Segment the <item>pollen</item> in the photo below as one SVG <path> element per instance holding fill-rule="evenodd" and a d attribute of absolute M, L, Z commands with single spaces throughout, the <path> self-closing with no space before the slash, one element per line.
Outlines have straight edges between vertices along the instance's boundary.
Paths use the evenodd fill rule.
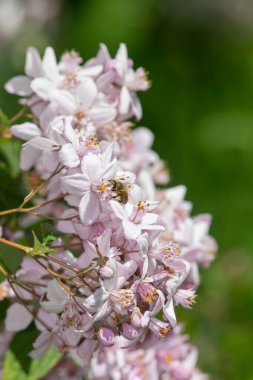
<path fill-rule="evenodd" d="M 90 137 L 86 142 L 86 147 L 92 147 L 98 145 L 99 145 L 99 141 L 97 141 L 94 137 Z"/>
<path fill-rule="evenodd" d="M 75 115 L 78 120 L 82 120 L 86 116 L 84 111 L 77 111 Z"/>
<path fill-rule="evenodd" d="M 163 327 L 159 329 L 159 331 L 162 337 L 166 337 L 166 336 L 171 330 L 171 329 L 167 327 Z"/>
<path fill-rule="evenodd" d="M 164 362 L 165 360 L 166 364 L 170 364 L 173 360 L 173 359 L 172 355 L 168 354 L 166 354 L 164 358 Z"/>

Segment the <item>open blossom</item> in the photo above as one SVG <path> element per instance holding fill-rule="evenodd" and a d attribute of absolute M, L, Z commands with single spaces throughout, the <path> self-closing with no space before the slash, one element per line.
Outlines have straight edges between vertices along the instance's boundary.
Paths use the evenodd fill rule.
<path fill-rule="evenodd" d="M 11 333 L 25 329 L 33 320 L 40 333 L 33 345 L 32 357 L 40 357 L 53 343 L 58 351 L 70 354 L 84 364 L 83 370 L 90 380 L 120 379 L 201 380 L 206 378 L 196 368 L 197 352 L 180 333 L 177 323 L 177 307 L 191 308 L 195 301 L 199 280 L 198 269 L 210 265 L 217 248 L 214 239 L 209 236 L 210 216 L 206 214 L 191 217 L 191 203 L 184 200 L 185 186 L 157 190 L 156 184 L 166 184 L 169 177 L 162 160 L 151 148 L 154 136 L 148 129 L 141 127 L 132 130 L 131 117 L 140 118 L 143 112 L 136 92 L 148 90 L 149 84 L 144 68 L 134 70 L 132 61 L 128 56 L 125 44 L 121 44 L 114 59 L 109 53 L 105 45 L 101 44 L 97 56 L 84 63 L 75 51 L 65 53 L 58 63 L 52 48 L 47 48 L 42 60 L 34 47 L 27 50 L 25 74 L 12 79 L 5 85 L 8 92 L 22 96 L 21 102 L 32 112 L 32 120 L 11 126 L 12 135 L 24 141 L 21 149 L 20 166 L 23 171 L 33 170 L 43 189 L 33 210 L 33 217 L 54 220 L 54 233 L 59 235 L 56 241 L 49 243 L 51 251 L 33 258 L 25 256 L 16 274 L 12 289 L 6 282 L 0 283 L 0 300 L 7 297 L 10 301 L 4 328 Z M 80 379 L 83 373 L 78 370 L 76 379 Z M 16 318 L 17 312 L 22 318 Z"/>

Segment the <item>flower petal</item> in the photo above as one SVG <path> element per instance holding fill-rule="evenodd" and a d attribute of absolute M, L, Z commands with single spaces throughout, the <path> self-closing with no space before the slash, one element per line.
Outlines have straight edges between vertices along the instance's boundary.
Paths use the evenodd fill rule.
<path fill-rule="evenodd" d="M 27 122 L 24 123 L 11 126 L 11 134 L 14 136 L 26 141 L 31 139 L 35 137 L 37 137 L 41 135 L 41 132 L 38 126 L 33 123 Z"/>
<path fill-rule="evenodd" d="M 75 94 L 78 100 L 78 101 L 86 110 L 90 108 L 94 101 L 97 95 L 97 88 L 93 80 L 89 79 L 86 79 L 82 84 L 77 87 Z"/>
<path fill-rule="evenodd" d="M 90 225 L 96 221 L 99 215 L 99 202 L 98 197 L 94 192 L 90 191 L 85 194 L 82 198 L 79 207 L 79 213 L 81 221 L 86 225 Z"/>
<path fill-rule="evenodd" d="M 31 83 L 31 79 L 25 76 L 17 76 L 9 80 L 5 85 L 5 90 L 8 92 L 12 94 L 16 94 L 22 96 L 28 96 L 32 94 L 32 90 L 30 84 Z"/>
<path fill-rule="evenodd" d="M 32 313 L 29 312 L 22 304 L 14 303 L 8 308 L 5 323 L 6 330 L 15 332 L 23 330 L 30 324 L 33 318 Z"/>

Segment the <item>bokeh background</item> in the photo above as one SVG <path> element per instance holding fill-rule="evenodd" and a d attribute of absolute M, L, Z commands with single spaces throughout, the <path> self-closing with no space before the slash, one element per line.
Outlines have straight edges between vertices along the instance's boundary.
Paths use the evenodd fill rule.
<path fill-rule="evenodd" d="M 113 55 L 120 42 L 127 42 L 129 55 L 134 58 L 137 66 L 145 66 L 153 83 L 151 90 L 141 96 L 145 116 L 140 124 L 151 128 L 156 135 L 155 148 L 168 163 L 171 174 L 171 185 L 186 184 L 188 190 L 187 199 L 193 201 L 194 213 L 209 211 L 213 216 L 212 233 L 219 242 L 219 252 L 216 262 L 207 270 L 202 272 L 203 281 L 199 293 L 198 301 L 191 312 L 181 312 L 181 320 L 185 320 L 187 332 L 191 333 L 193 342 L 200 348 L 199 365 L 215 380 L 253 380 L 253 374 L 253 208 L 253 2 L 244 0 L 65 0 L 0 0 L 0 85 L 1 107 L 10 117 L 18 108 L 15 98 L 4 93 L 3 84 L 13 75 L 23 72 L 26 46 L 34 45 L 42 52 L 47 45 L 53 46 L 59 56 L 64 50 L 75 48 L 86 60 L 94 55 L 100 42 L 106 43 Z M 17 203 L 17 191 L 20 181 L 17 165 L 18 146 L 0 144 L 0 199 L 1 209 Z"/>

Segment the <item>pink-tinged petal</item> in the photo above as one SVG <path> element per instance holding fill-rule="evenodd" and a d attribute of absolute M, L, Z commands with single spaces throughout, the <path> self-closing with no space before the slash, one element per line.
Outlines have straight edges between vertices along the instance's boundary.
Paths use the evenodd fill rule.
<path fill-rule="evenodd" d="M 83 360 L 83 364 L 85 365 L 89 364 L 93 354 L 98 344 L 96 340 L 85 339 L 83 343 L 78 347 L 76 352 L 79 357 Z"/>
<path fill-rule="evenodd" d="M 40 125 L 43 130 L 46 131 L 48 130 L 48 127 L 50 123 L 58 114 L 58 109 L 57 105 L 53 103 L 49 103 L 44 110 L 40 114 Z"/>
<path fill-rule="evenodd" d="M 90 225 L 96 221 L 99 215 L 99 201 L 96 193 L 95 193 L 91 191 L 85 194 L 82 198 L 79 207 L 79 213 L 81 221 L 86 225 Z"/>
<path fill-rule="evenodd" d="M 43 68 L 48 78 L 49 78 L 53 81 L 55 81 L 59 74 L 58 71 L 58 67 L 56 58 L 54 50 L 53 51 L 52 47 L 47 47 L 44 54 L 43 61 Z"/>
<path fill-rule="evenodd" d="M 89 184 L 90 183 L 85 180 L 83 175 L 78 173 L 68 176 L 62 177 L 61 180 L 63 187 L 65 191 L 72 195 L 75 195 L 80 197 L 87 191 L 89 191 Z"/>
<path fill-rule="evenodd" d="M 186 192 L 186 188 L 184 185 L 180 185 L 169 189 L 166 192 L 166 198 L 172 203 L 174 207 L 178 206 L 183 200 L 185 196 Z"/>
<path fill-rule="evenodd" d="M 24 123 L 11 126 L 11 134 L 14 136 L 26 141 L 31 139 L 35 137 L 37 137 L 41 135 L 41 132 L 38 126 L 33 123 L 27 122 Z"/>
<path fill-rule="evenodd" d="M 175 313 L 173 304 L 173 300 L 171 298 L 171 300 L 167 302 L 164 306 L 163 311 L 165 316 L 170 323 L 173 328 L 175 326 L 177 322 Z"/>
<path fill-rule="evenodd" d="M 111 203 L 110 204 L 114 213 L 119 219 L 124 220 L 128 220 L 128 215 L 124 207 L 118 202 L 113 200 L 109 202 Z"/>
<path fill-rule="evenodd" d="M 135 143 L 138 149 L 138 151 L 145 151 L 150 148 L 153 144 L 154 140 L 154 135 L 148 128 L 142 127 L 137 127 L 133 132 L 133 140 Z"/>
<path fill-rule="evenodd" d="M 65 339 L 68 345 L 72 346 L 72 347 L 76 346 L 79 341 L 81 338 L 82 337 L 80 333 L 77 332 L 71 328 L 67 328 L 65 331 Z"/>
<path fill-rule="evenodd" d="M 9 80 L 5 85 L 5 90 L 10 93 L 12 94 L 16 94 L 22 96 L 28 96 L 32 94 L 32 90 L 30 86 L 31 80 L 31 79 L 25 76 L 17 76 Z"/>
<path fill-rule="evenodd" d="M 95 181 L 99 179 L 101 179 L 101 172 L 100 174 L 101 168 L 101 161 L 98 155 L 92 154 L 87 154 L 89 155 L 85 156 L 82 162 L 82 169 L 83 173 L 87 175 L 89 177 L 90 181 Z"/>
<path fill-rule="evenodd" d="M 113 159 L 110 163 L 103 167 L 101 171 L 101 177 L 105 179 L 106 180 L 112 179 L 116 175 L 117 167 L 117 160 L 115 159 Z"/>
<path fill-rule="evenodd" d="M 32 313 L 29 312 L 22 304 L 14 303 L 8 308 L 5 323 L 5 327 L 7 331 L 11 331 L 15 332 L 23 330 L 30 324 L 33 318 Z"/>
<path fill-rule="evenodd" d="M 108 229 L 107 229 L 97 238 L 97 242 L 99 250 L 103 257 L 104 256 L 108 256 L 110 252 L 110 241 L 112 233 L 112 231 Z"/>
<path fill-rule="evenodd" d="M 60 106 L 61 110 L 67 114 L 74 114 L 74 113 L 76 109 L 75 99 L 73 95 L 69 92 L 64 90 L 54 90 L 50 95 L 51 100 L 53 101 Z"/>
<path fill-rule="evenodd" d="M 98 90 L 102 92 L 107 89 L 108 89 L 108 87 L 112 82 L 116 75 L 116 72 L 111 70 L 99 76 L 96 83 L 97 85 Z"/>
<path fill-rule="evenodd" d="M 121 43 L 117 52 L 116 57 L 115 56 L 116 61 L 120 61 L 123 65 L 124 69 L 126 70 L 128 66 L 128 55 L 127 48 L 125 43 Z"/>
<path fill-rule="evenodd" d="M 97 95 L 97 89 L 96 85 L 93 80 L 89 79 L 86 79 L 82 84 L 77 87 L 75 94 L 78 101 L 80 105 L 82 105 L 86 110 L 90 108 L 94 101 Z"/>
<path fill-rule="evenodd" d="M 85 240 L 89 238 L 91 232 L 92 226 L 84 226 L 83 224 L 79 223 L 73 223 L 73 227 L 75 231 L 75 233 L 79 235 L 82 240 Z"/>
<path fill-rule="evenodd" d="M 131 97 L 128 89 L 124 86 L 123 86 L 120 93 L 119 104 L 119 110 L 120 114 L 126 114 L 129 110 L 131 102 Z"/>
<path fill-rule="evenodd" d="M 84 300 L 83 305 L 89 312 L 93 313 L 97 311 L 100 308 L 101 304 L 105 302 L 106 301 L 108 297 L 108 293 L 103 290 L 102 288 L 98 288 L 94 293 Z"/>
<path fill-rule="evenodd" d="M 55 86 L 54 85 L 51 81 L 46 78 L 35 78 L 31 83 L 31 87 L 35 94 L 42 99 L 46 101 L 49 100 L 49 97 L 52 90 L 54 90 Z"/>
<path fill-rule="evenodd" d="M 33 48 L 34 47 L 30 47 L 27 49 L 26 56 L 25 73 L 29 76 L 33 78 L 38 77 L 40 77 L 44 76 L 44 71 L 43 71 L 41 59 L 37 49 Z"/>
<path fill-rule="evenodd" d="M 34 350 L 32 350 L 29 354 L 30 357 L 33 358 L 37 358 L 43 355 L 49 348 L 52 343 L 52 341 L 53 333 L 48 331 L 43 331 L 34 342 L 33 344 Z"/>
<path fill-rule="evenodd" d="M 103 69 L 103 65 L 94 65 L 96 66 L 87 67 L 83 67 L 83 69 L 79 72 L 79 76 L 84 77 L 96 77 L 102 73 Z"/>
<path fill-rule="evenodd" d="M 80 160 L 76 151 L 71 143 L 69 143 L 64 145 L 63 145 L 60 151 L 59 152 L 59 161 L 65 166 L 71 168 L 73 168 L 79 165 L 80 164 Z"/>
<path fill-rule="evenodd" d="M 50 313 L 47 312 L 40 308 L 38 315 L 39 319 L 35 319 L 35 324 L 38 330 L 42 331 L 46 331 L 46 326 L 39 321 L 43 321 L 49 328 L 54 328 L 56 325 L 58 321 L 58 317 L 56 314 Z"/>
<path fill-rule="evenodd" d="M 93 259 L 98 257 L 96 249 L 96 247 L 91 243 L 88 240 L 84 242 L 84 252 L 77 260 L 76 265 L 81 268 L 84 268 L 90 265 L 91 264 Z"/>
<path fill-rule="evenodd" d="M 141 224 L 145 225 L 146 224 L 150 225 L 156 223 L 158 218 L 158 216 L 156 214 L 152 213 L 147 213 L 146 215 L 145 213 L 141 219 Z"/>
<path fill-rule="evenodd" d="M 38 158 L 41 154 L 42 153 L 38 150 L 26 144 L 22 146 L 22 148 L 20 158 L 20 168 L 25 171 L 29 170 L 34 166 L 37 161 Z"/>
<path fill-rule="evenodd" d="M 94 321 L 95 322 L 100 320 L 104 318 L 110 314 L 112 310 L 112 308 L 111 301 L 110 303 L 107 299 L 99 308 L 98 311 L 95 316 Z"/>
<path fill-rule="evenodd" d="M 100 63 L 103 63 L 111 59 L 109 52 L 106 45 L 102 43 L 100 43 L 99 46 L 99 50 L 97 54 L 96 60 Z"/>
<path fill-rule="evenodd" d="M 97 105 L 93 107 L 90 109 L 88 114 L 96 126 L 101 126 L 109 123 L 115 119 L 117 113 L 115 108 L 114 106 L 108 105 L 104 104 L 106 105 Z"/>
<path fill-rule="evenodd" d="M 121 288 L 124 284 L 135 272 L 137 268 L 137 263 L 135 262 L 136 261 L 130 260 L 124 264 L 119 263 L 121 262 L 116 262 L 116 266 L 115 277 L 116 281 L 115 288 L 117 289 Z"/>
<path fill-rule="evenodd" d="M 56 144 L 52 141 L 46 138 L 39 136 L 37 137 L 35 137 L 28 141 L 25 145 L 27 145 L 39 150 L 44 151 L 51 151 L 55 145 Z"/>
<path fill-rule="evenodd" d="M 50 300 L 52 300 L 59 303 L 63 303 L 69 298 L 69 294 L 63 288 L 56 280 L 53 280 L 48 283 L 47 294 L 47 298 Z"/>
<path fill-rule="evenodd" d="M 127 220 L 124 220 L 122 223 L 124 231 L 124 232 L 126 239 L 134 240 L 138 238 L 139 235 L 140 237 L 141 232 L 141 228 L 133 223 Z"/>
<path fill-rule="evenodd" d="M 141 103 L 138 97 L 135 93 L 131 93 L 132 110 L 137 120 L 140 120 L 142 117 L 142 108 Z"/>

